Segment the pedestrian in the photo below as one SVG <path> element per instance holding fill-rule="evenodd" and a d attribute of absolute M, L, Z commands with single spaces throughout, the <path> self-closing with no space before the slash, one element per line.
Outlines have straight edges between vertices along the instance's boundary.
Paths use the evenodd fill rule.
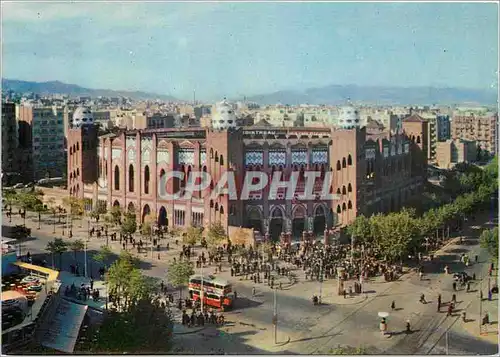
<path fill-rule="evenodd" d="M 235 289 L 234 294 L 234 298 L 236 301 L 237 297 L 237 292 Z"/>
<path fill-rule="evenodd" d="M 453 282 L 452 287 L 453 285 L 453 290 L 456 291 L 457 291 L 457 283 L 455 282 Z"/>
<path fill-rule="evenodd" d="M 252 296 L 255 296 L 256 294 L 256 288 L 254 287 L 252 287 Z"/>
<path fill-rule="evenodd" d="M 396 306 L 395 303 L 395 301 L 392 301 L 391 306 L 391 310 L 393 310 L 394 311 Z"/>
<path fill-rule="evenodd" d="M 467 282 L 467 290 L 465 291 L 469 292 L 470 290 L 470 282 L 471 281 Z"/>
<path fill-rule="evenodd" d="M 90 289 L 93 290 L 94 282 L 94 280 L 92 279 L 90 279 Z"/>
<path fill-rule="evenodd" d="M 343 296 L 345 300 L 346 298 L 347 292 L 345 288 L 343 291 Z"/>
<path fill-rule="evenodd" d="M 475 255 L 475 263 L 478 263 L 478 255 Z"/>
<path fill-rule="evenodd" d="M 456 294 L 453 294 L 452 297 L 451 301 L 452 303 L 456 303 Z"/>
<path fill-rule="evenodd" d="M 453 304 L 450 304 L 448 307 L 447 316 L 451 316 L 453 311 Z"/>

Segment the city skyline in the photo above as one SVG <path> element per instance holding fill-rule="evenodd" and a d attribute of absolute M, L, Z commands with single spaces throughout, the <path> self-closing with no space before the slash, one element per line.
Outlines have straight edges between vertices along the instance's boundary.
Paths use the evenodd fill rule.
<path fill-rule="evenodd" d="M 422 86 L 498 89 L 498 5 L 494 3 L 461 4 L 439 3 L 254 3 L 146 3 L 99 4 L 93 3 L 2 3 L 3 37 L 3 78 L 37 81 L 57 80 L 86 87 L 145 91 L 172 95 L 179 98 L 191 98 L 194 90 L 199 99 L 212 100 L 225 96 L 238 97 L 336 84 L 370 86 Z"/>

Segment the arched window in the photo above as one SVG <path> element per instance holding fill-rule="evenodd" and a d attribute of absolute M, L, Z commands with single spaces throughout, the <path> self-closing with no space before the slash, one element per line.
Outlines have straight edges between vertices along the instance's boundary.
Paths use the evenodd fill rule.
<path fill-rule="evenodd" d="M 77 168 L 76 173 L 77 177 L 81 176 L 80 175 L 79 168 Z"/>
<path fill-rule="evenodd" d="M 352 192 L 352 186 L 349 182 L 348 187 L 348 191 L 349 193 Z"/>
<path fill-rule="evenodd" d="M 337 213 L 340 214 L 341 212 L 341 208 L 339 204 L 337 207 Z"/>
<path fill-rule="evenodd" d="M 345 195 L 347 194 L 346 188 L 345 184 L 342 188 L 342 194 Z"/>
<path fill-rule="evenodd" d="M 144 173 L 144 192 L 145 194 L 149 194 L 150 175 L 150 173 L 149 166 L 145 166 Z"/>
<path fill-rule="evenodd" d="M 214 206 L 213 200 L 210 200 L 210 208 L 213 208 Z"/>
<path fill-rule="evenodd" d="M 215 211 L 218 211 L 219 210 L 218 203 L 215 203 Z"/>
<path fill-rule="evenodd" d="M 215 162 L 218 162 L 219 160 L 218 153 L 216 150 L 215 155 Z"/>
<path fill-rule="evenodd" d="M 210 158 L 214 158 L 214 153 L 212 147 L 210 150 Z"/>
<path fill-rule="evenodd" d="M 160 170 L 160 175 L 159 176 L 161 180 L 165 174 L 165 170 L 163 169 Z"/>
<path fill-rule="evenodd" d="M 220 155 L 220 159 L 219 162 L 221 166 L 225 164 L 224 163 L 223 155 Z"/>
<path fill-rule="evenodd" d="M 341 170 L 341 164 L 339 159 L 337 162 L 337 165 L 336 166 L 338 171 Z"/>
<path fill-rule="evenodd" d="M 352 202 L 350 201 L 348 201 L 348 206 L 347 207 L 348 209 L 352 209 Z"/>
<path fill-rule="evenodd" d="M 348 156 L 347 163 L 349 166 L 352 166 L 352 156 L 349 154 Z"/>
<path fill-rule="evenodd" d="M 70 147 L 70 155 L 74 154 L 73 153 L 72 147 Z"/>
<path fill-rule="evenodd" d="M 420 136 L 417 136 L 416 140 L 417 144 L 420 144 L 421 143 L 421 139 Z"/>
<path fill-rule="evenodd" d="M 79 151 L 80 147 L 79 149 L 79 142 L 77 142 L 76 145 L 76 151 Z"/>
<path fill-rule="evenodd" d="M 114 188 L 115 190 L 119 190 L 120 188 L 120 174 L 118 165 L 116 165 L 114 171 Z"/>
<path fill-rule="evenodd" d="M 224 214 L 224 209 L 222 205 L 220 207 L 220 214 Z"/>
<path fill-rule="evenodd" d="M 342 211 L 345 211 L 346 209 L 346 205 L 344 202 L 342 205 Z"/>
<path fill-rule="evenodd" d="M 129 173 L 128 177 L 129 185 L 129 192 L 134 192 L 134 169 L 132 164 L 130 164 L 129 167 Z"/>
<path fill-rule="evenodd" d="M 347 164 L 346 166 L 346 160 L 347 159 L 343 158 L 342 163 L 342 168 L 346 168 Z"/>
<path fill-rule="evenodd" d="M 341 194 L 341 190 L 342 189 L 338 188 L 336 193 L 339 195 Z"/>

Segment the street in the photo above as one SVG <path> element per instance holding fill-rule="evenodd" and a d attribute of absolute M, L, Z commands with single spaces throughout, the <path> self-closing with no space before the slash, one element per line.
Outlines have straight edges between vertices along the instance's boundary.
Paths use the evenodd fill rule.
<path fill-rule="evenodd" d="M 408 273 L 394 282 L 385 282 L 377 278 L 363 284 L 366 294 L 346 299 L 335 294 L 336 281 L 332 279 L 324 281 L 322 286 L 323 304 L 315 307 L 311 301 L 312 294 L 318 294 L 320 282 L 303 280 L 303 272 L 298 271 L 298 282 L 276 292 L 278 311 L 278 342 L 289 342 L 281 346 L 274 346 L 272 318 L 274 305 L 273 292 L 266 284 L 256 284 L 256 296 L 252 296 L 253 283 L 229 277 L 228 267 L 219 275 L 231 281 L 238 295 L 234 310 L 226 313 L 227 326 L 220 331 L 210 327 L 199 333 L 179 337 L 179 344 L 188 349 L 195 345 L 197 353 L 224 348 L 227 353 L 256 353 L 261 350 L 267 353 L 326 353 L 339 345 L 363 346 L 372 354 L 440 354 L 446 347 L 445 335 L 448 328 L 448 350 L 452 353 L 475 354 L 480 350 L 489 355 L 497 352 L 497 346 L 489 342 L 470 336 L 459 316 L 461 309 L 467 308 L 468 314 L 477 313 L 478 285 L 475 281 L 471 292 L 457 291 L 457 311 L 454 317 L 446 317 L 445 308 L 441 308 L 441 313 L 436 313 L 436 297 L 441 292 L 444 303 L 451 300 L 453 276 L 444 274 L 444 266 L 449 265 L 451 272 L 466 271 L 469 275 L 476 274 L 477 280 L 487 275 L 488 259 L 486 251 L 479 246 L 477 237 L 482 230 L 468 227 L 465 231 L 466 239 L 462 246 L 459 242 L 451 243 L 437 254 L 433 262 L 425 264 L 425 277 L 421 281 L 416 273 Z M 53 238 L 52 225 L 42 224 L 42 230 L 36 230 L 38 223 L 28 219 L 27 223 L 36 239 L 23 243 L 23 252 L 30 251 L 32 255 L 44 254 L 50 266 L 51 260 L 45 249 L 47 242 Z M 167 253 L 162 251 L 162 260 L 151 259 L 151 253 L 141 255 L 141 267 L 145 274 L 165 280 L 168 257 L 178 255 L 178 248 Z M 88 244 L 88 271 L 96 277 L 99 264 L 92 261 L 92 257 L 107 239 L 93 237 Z M 388 328 L 392 335 L 383 338 L 378 328 L 379 311 L 389 312 Z M 467 267 L 459 259 L 461 253 L 468 253 L 473 262 L 474 255 L 478 254 L 478 263 Z M 69 270 L 69 264 L 75 264 L 73 251 L 63 254 L 63 268 Z M 86 228 L 78 229 L 74 227 L 74 238 L 86 239 Z M 84 252 L 78 252 L 76 260 L 83 271 Z M 410 321 L 413 332 L 408 335 L 403 333 L 407 319 Z M 118 242 L 110 242 L 113 252 L 118 253 L 121 247 Z M 483 221 L 474 223 L 483 227 L 488 226 L 486 217 L 477 217 Z M 421 293 L 425 294 L 428 304 L 422 304 L 417 301 Z M 396 305 L 395 311 L 391 311 L 390 305 L 393 300 Z M 477 320 L 465 324 L 478 324 Z M 482 288 L 487 296 L 484 283 Z M 18 218 L 15 224 L 21 224 Z"/>

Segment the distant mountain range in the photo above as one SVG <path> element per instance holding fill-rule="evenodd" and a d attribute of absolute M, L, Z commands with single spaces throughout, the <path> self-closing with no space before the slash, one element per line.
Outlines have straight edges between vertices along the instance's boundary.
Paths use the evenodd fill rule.
<path fill-rule="evenodd" d="M 355 103 L 362 103 L 380 105 L 421 105 L 444 104 L 460 104 L 465 103 L 474 104 L 491 105 L 497 103 L 497 92 L 493 90 L 480 90 L 460 88 L 411 87 L 395 87 L 373 86 L 373 87 L 350 85 L 332 85 L 324 87 L 311 88 L 300 91 L 279 91 L 274 93 L 252 96 L 245 99 L 261 104 L 277 104 L 277 103 L 294 105 L 299 104 L 341 104 L 350 99 Z"/>
<path fill-rule="evenodd" d="M 67 94 L 71 96 L 87 96 L 96 97 L 100 96 L 109 97 L 118 97 L 120 96 L 133 98 L 139 100 L 152 99 L 150 100 L 158 99 L 166 101 L 178 101 L 178 99 L 168 95 L 163 95 L 139 91 L 121 91 L 105 89 L 91 89 L 72 84 L 67 84 L 59 81 L 39 82 L 23 81 L 19 80 L 3 79 L 2 77 L 2 91 L 11 90 L 22 93 L 31 92 L 42 95 L 45 94 Z"/>
<path fill-rule="evenodd" d="M 444 104 L 470 104 L 497 105 L 497 92 L 493 90 L 482 90 L 459 88 L 413 87 L 378 86 L 336 85 L 324 86 L 326 87 L 311 88 L 300 91 L 284 91 L 247 97 L 246 100 L 264 105 L 269 104 L 288 104 L 292 105 L 301 104 L 344 104 L 349 98 L 355 103 L 381 105 L 421 105 Z M 95 97 L 99 96 L 114 97 L 120 96 L 133 98 L 138 100 L 153 99 L 158 99 L 166 101 L 179 101 L 175 97 L 139 91 L 121 91 L 105 89 L 91 89 L 72 84 L 67 84 L 59 81 L 41 82 L 22 81 L 18 80 L 2 79 L 2 90 L 13 90 L 17 92 L 31 92 L 39 94 L 67 94 L 71 96 L 88 96 Z"/>

